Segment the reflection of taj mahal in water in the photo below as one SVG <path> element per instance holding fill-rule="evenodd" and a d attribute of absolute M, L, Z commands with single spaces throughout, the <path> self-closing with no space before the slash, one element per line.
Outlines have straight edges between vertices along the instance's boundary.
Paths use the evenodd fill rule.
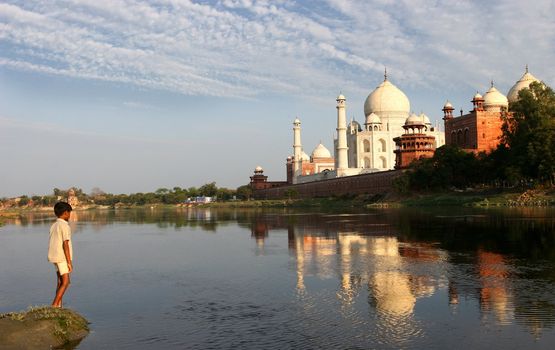
<path fill-rule="evenodd" d="M 431 243 L 418 242 L 399 238 L 399 230 L 391 226 L 377 224 L 384 221 L 378 219 L 367 219 L 363 230 L 349 226 L 347 218 L 334 218 L 330 216 L 317 218 L 303 217 L 303 223 L 281 222 L 272 217 L 253 221 L 251 225 L 252 236 L 256 239 L 258 254 L 265 254 L 265 243 L 270 231 L 287 228 L 289 251 L 295 262 L 296 288 L 299 298 L 309 300 L 311 293 L 317 292 L 320 281 L 332 281 L 337 284 L 336 297 L 347 315 L 356 309 L 355 303 L 365 296 L 375 316 L 376 330 L 387 332 L 391 340 L 392 331 L 399 344 L 412 335 L 423 330 L 416 317 L 416 308 L 419 302 L 430 303 L 425 299 L 432 298 L 438 300 L 454 314 L 458 313 L 460 303 L 477 304 L 482 318 L 494 320 L 497 325 L 509 325 L 515 321 L 524 322 L 535 337 L 540 337 L 544 324 L 528 314 L 518 315 L 516 311 L 521 300 L 515 295 L 510 275 L 511 267 L 504 255 L 478 248 L 473 261 L 474 276 L 469 280 L 456 277 L 466 275 L 468 271 L 457 272 L 458 266 L 450 262 L 453 258 L 448 252 Z M 325 227 L 320 223 L 327 219 Z"/>

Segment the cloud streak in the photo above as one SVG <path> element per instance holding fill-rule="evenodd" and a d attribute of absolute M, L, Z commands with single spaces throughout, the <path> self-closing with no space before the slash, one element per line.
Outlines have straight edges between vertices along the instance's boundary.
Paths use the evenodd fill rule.
<path fill-rule="evenodd" d="M 546 81 L 555 81 L 555 75 L 546 64 L 555 60 L 555 22 L 547 15 L 555 12 L 552 0 L 536 1 L 532 5 L 519 1 L 486 2 L 421 0 L 402 1 L 330 0 L 314 3 L 308 9 L 301 1 L 229 0 L 195 2 L 188 0 L 82 0 L 40 1 L 26 0 L 0 4 L 0 66 L 11 69 L 122 83 L 198 96 L 219 96 L 235 98 L 253 98 L 266 94 L 299 94 L 316 97 L 339 86 L 359 93 L 368 92 L 378 81 L 384 66 L 388 67 L 396 81 L 406 86 L 438 89 L 483 85 L 491 78 L 509 87 L 517 78 L 526 62 Z"/>

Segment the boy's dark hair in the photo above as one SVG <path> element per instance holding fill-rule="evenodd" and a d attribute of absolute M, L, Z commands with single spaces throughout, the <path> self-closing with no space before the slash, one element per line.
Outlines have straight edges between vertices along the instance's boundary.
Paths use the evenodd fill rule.
<path fill-rule="evenodd" d="M 66 202 L 57 202 L 54 206 L 54 211 L 56 216 L 59 217 L 65 212 L 67 211 L 71 212 L 72 210 L 72 208 L 70 204 Z"/>

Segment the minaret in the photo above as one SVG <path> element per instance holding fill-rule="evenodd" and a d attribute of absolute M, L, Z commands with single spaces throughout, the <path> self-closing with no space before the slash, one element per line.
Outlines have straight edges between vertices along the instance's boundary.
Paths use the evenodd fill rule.
<path fill-rule="evenodd" d="M 293 184 L 297 183 L 297 177 L 301 175 L 302 169 L 302 153 L 301 134 L 301 130 L 300 126 L 301 124 L 300 119 L 296 118 L 293 123 L 294 127 L 293 128 L 294 134 L 293 147 L 294 151 L 293 166 Z"/>
<path fill-rule="evenodd" d="M 347 141 L 347 135 L 345 103 L 346 99 L 341 93 L 336 99 L 337 103 L 337 145 L 336 151 L 337 157 L 336 162 L 337 176 L 341 176 L 341 170 L 348 168 Z"/>

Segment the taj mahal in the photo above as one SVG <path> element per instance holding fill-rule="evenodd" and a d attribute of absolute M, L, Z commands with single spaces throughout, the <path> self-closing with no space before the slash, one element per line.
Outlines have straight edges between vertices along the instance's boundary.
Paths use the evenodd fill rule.
<path fill-rule="evenodd" d="M 334 140 L 334 156 L 320 143 L 309 157 L 303 150 L 301 139 L 301 122 L 297 117 L 293 124 L 294 143 L 293 148 L 294 154 L 287 159 L 288 183 L 302 183 L 337 177 L 348 176 L 390 170 L 395 169 L 396 159 L 395 149 L 396 145 L 394 139 L 406 133 L 406 125 L 419 125 L 426 134 L 434 137 L 433 149 L 445 145 L 445 133 L 432 125 L 427 115 L 423 113 L 419 115 L 411 113 L 410 101 L 403 91 L 388 80 L 387 71 L 384 75 L 384 81 L 375 88 L 367 97 L 364 104 L 364 125 L 354 120 L 347 122 L 346 116 L 347 100 L 345 96 L 341 94 L 336 98 L 337 120 L 337 136 Z"/>
<path fill-rule="evenodd" d="M 432 157 L 436 149 L 447 143 L 459 147 L 468 152 L 489 152 L 496 148 L 502 135 L 503 115 L 508 112 L 509 104 L 518 101 L 518 91 L 529 87 L 531 82 L 541 82 L 529 72 L 527 65 L 525 72 L 504 96 L 492 83 L 489 90 L 482 95 L 478 92 L 470 99 L 473 107 L 466 115 L 461 108 L 460 116 L 454 116 L 452 105 L 448 100 L 443 107 L 443 132 L 438 125 L 433 126 L 427 115 L 423 113 L 417 114 L 411 112 L 411 104 L 405 93 L 392 83 L 385 72 L 384 79 L 367 97 L 364 104 L 364 124 L 352 120 L 348 122 L 346 117 L 347 99 L 341 92 L 336 99 L 337 123 L 333 154 L 321 143 L 316 146 L 310 155 L 304 152 L 301 140 L 301 121 L 297 117 L 293 123 L 293 153 L 286 161 L 287 181 L 268 181 L 260 166 L 256 167 L 254 176 L 251 176 L 251 187 L 256 190 L 270 189 L 289 185 L 306 184 L 324 180 L 341 179 L 357 175 L 369 175 L 407 168 L 410 163 L 422 157 Z M 353 190 L 348 183 L 342 180 L 343 192 L 349 192 Z M 374 183 L 373 179 L 365 178 L 367 183 Z"/>

